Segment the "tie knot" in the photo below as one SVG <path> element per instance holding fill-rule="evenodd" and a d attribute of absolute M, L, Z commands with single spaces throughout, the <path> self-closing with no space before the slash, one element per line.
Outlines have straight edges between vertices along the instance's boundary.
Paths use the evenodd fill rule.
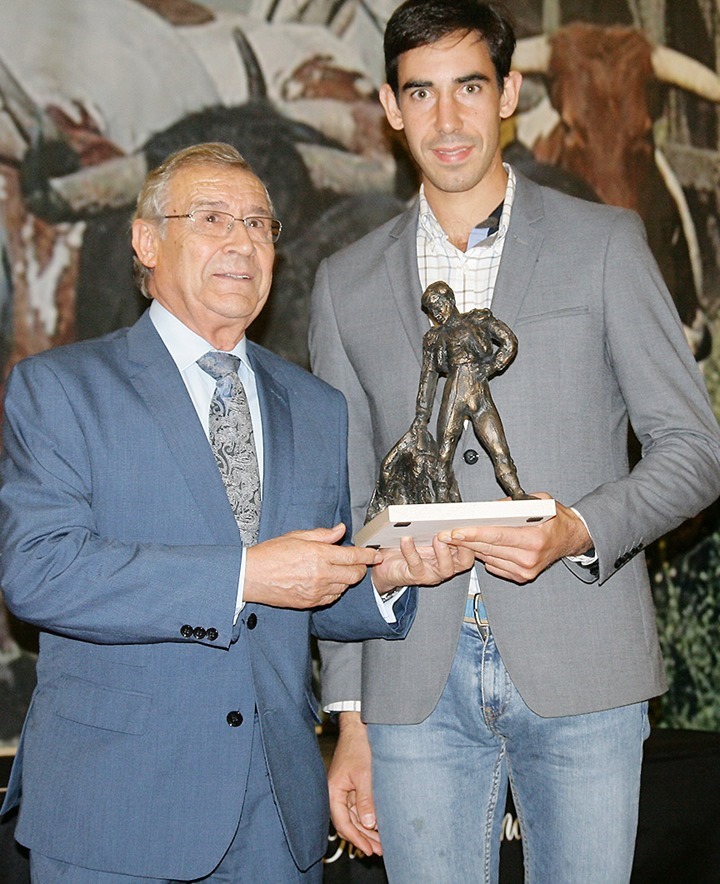
<path fill-rule="evenodd" d="M 237 372 L 241 359 L 237 356 L 230 353 L 215 351 L 209 351 L 197 360 L 197 364 L 207 373 L 217 381 L 229 375 L 237 376 Z"/>

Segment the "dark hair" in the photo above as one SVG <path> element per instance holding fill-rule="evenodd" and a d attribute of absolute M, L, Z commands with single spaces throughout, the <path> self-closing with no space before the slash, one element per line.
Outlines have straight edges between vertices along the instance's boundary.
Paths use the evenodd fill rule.
<path fill-rule="evenodd" d="M 412 49 L 434 43 L 453 33 L 459 32 L 470 33 L 475 32 L 485 41 L 495 68 L 499 89 L 503 88 L 504 81 L 509 72 L 516 41 L 514 30 L 509 14 L 498 5 L 474 0 L 406 0 L 392 14 L 385 29 L 384 44 L 386 79 L 397 98 L 399 93 L 398 72 L 398 60 L 400 55 Z"/>

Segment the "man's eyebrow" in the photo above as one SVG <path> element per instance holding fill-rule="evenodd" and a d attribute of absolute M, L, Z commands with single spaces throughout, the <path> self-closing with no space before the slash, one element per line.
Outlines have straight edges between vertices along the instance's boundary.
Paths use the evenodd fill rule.
<path fill-rule="evenodd" d="M 228 203 L 224 200 L 205 198 L 201 195 L 192 201 L 196 208 L 214 208 L 218 210 L 228 210 Z"/>
<path fill-rule="evenodd" d="M 230 210 L 230 205 L 226 200 L 212 199 L 203 199 L 202 197 L 197 200 L 195 208 L 201 208 L 214 209 L 232 214 Z M 271 217 L 271 213 L 268 206 L 257 203 L 242 212 L 244 217 L 253 216 L 262 216 Z"/>
<path fill-rule="evenodd" d="M 486 74 L 479 72 L 475 72 L 457 78 L 455 81 L 460 84 L 479 81 L 484 82 L 491 82 L 491 78 Z"/>
<path fill-rule="evenodd" d="M 491 82 L 491 78 L 487 74 L 477 71 L 455 78 L 453 82 L 460 85 L 470 82 Z M 403 92 L 415 89 L 430 88 L 434 85 L 433 81 L 427 80 L 408 80 L 401 88 Z"/>
<path fill-rule="evenodd" d="M 409 91 L 413 89 L 422 88 L 427 88 L 433 85 L 432 81 L 412 80 L 408 80 L 402 87 L 402 91 Z"/>

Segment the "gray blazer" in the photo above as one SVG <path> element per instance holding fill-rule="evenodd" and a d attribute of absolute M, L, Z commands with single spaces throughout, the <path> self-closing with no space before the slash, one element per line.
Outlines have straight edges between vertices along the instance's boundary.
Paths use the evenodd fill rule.
<path fill-rule="evenodd" d="M 582 201 L 539 186 L 518 174 L 516 197 L 493 300 L 493 312 L 517 333 L 520 353 L 505 374 L 492 380 L 492 390 L 524 488 L 549 492 L 566 505 L 576 506 L 587 521 L 599 558 L 594 570 L 558 561 L 529 585 L 519 586 L 477 570 L 491 625 L 505 664 L 525 702 L 541 716 L 560 716 L 610 708 L 650 698 L 666 688 L 643 548 L 709 504 L 720 494 L 720 447 L 717 427 L 703 382 L 684 339 L 677 313 L 646 243 L 643 225 L 635 213 Z M 349 403 L 351 493 L 356 528 L 361 524 L 382 457 L 411 424 L 421 361 L 421 341 L 429 321 L 421 311 L 415 240 L 417 205 L 320 266 L 313 295 L 310 347 L 314 372 L 343 391 Z M 440 587 L 421 590 L 417 616 L 407 640 L 397 643 L 365 642 L 363 646 L 326 643 L 323 648 L 323 703 L 362 697 L 363 718 L 373 723 L 421 722 L 434 708 L 446 682 L 458 639 L 468 585 L 465 574 Z M 464 500 L 502 497 L 487 456 L 468 466 L 461 454 L 480 445 L 469 428 L 457 448 L 455 469 Z M 628 422 L 642 445 L 642 461 L 630 473 L 627 442 Z"/>

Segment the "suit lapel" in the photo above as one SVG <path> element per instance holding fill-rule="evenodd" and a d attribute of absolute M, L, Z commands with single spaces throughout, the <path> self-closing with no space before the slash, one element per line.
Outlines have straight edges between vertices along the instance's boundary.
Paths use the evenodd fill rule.
<path fill-rule="evenodd" d="M 160 426 L 170 452 L 175 459 L 210 529 L 220 543 L 235 544 L 240 543 L 238 530 L 212 450 L 205 435 L 181 376 L 146 312 L 128 332 L 129 379 Z"/>
<path fill-rule="evenodd" d="M 266 365 L 262 349 L 248 340 L 248 355 L 255 374 L 262 418 L 263 456 L 263 490 L 259 540 L 263 540 L 276 535 L 280 529 L 295 480 L 295 473 L 292 414 L 290 407 L 288 390 L 276 380 Z M 265 501 L 272 502 L 265 506 Z"/>
<path fill-rule="evenodd" d="M 429 328 L 429 323 L 420 306 L 422 291 L 417 265 L 417 242 L 416 233 L 418 213 L 417 202 L 412 208 L 402 215 L 390 233 L 391 243 L 385 254 L 385 263 L 390 282 L 389 290 L 394 298 L 403 326 L 418 360 L 418 366 L 422 365 L 422 338 Z"/>
<path fill-rule="evenodd" d="M 512 328 L 517 318 L 528 291 L 529 284 L 538 258 L 544 237 L 543 227 L 544 213 L 540 188 L 528 179 L 516 172 L 517 185 L 506 243 L 504 247 L 493 296 L 492 311 L 500 319 Z"/>

